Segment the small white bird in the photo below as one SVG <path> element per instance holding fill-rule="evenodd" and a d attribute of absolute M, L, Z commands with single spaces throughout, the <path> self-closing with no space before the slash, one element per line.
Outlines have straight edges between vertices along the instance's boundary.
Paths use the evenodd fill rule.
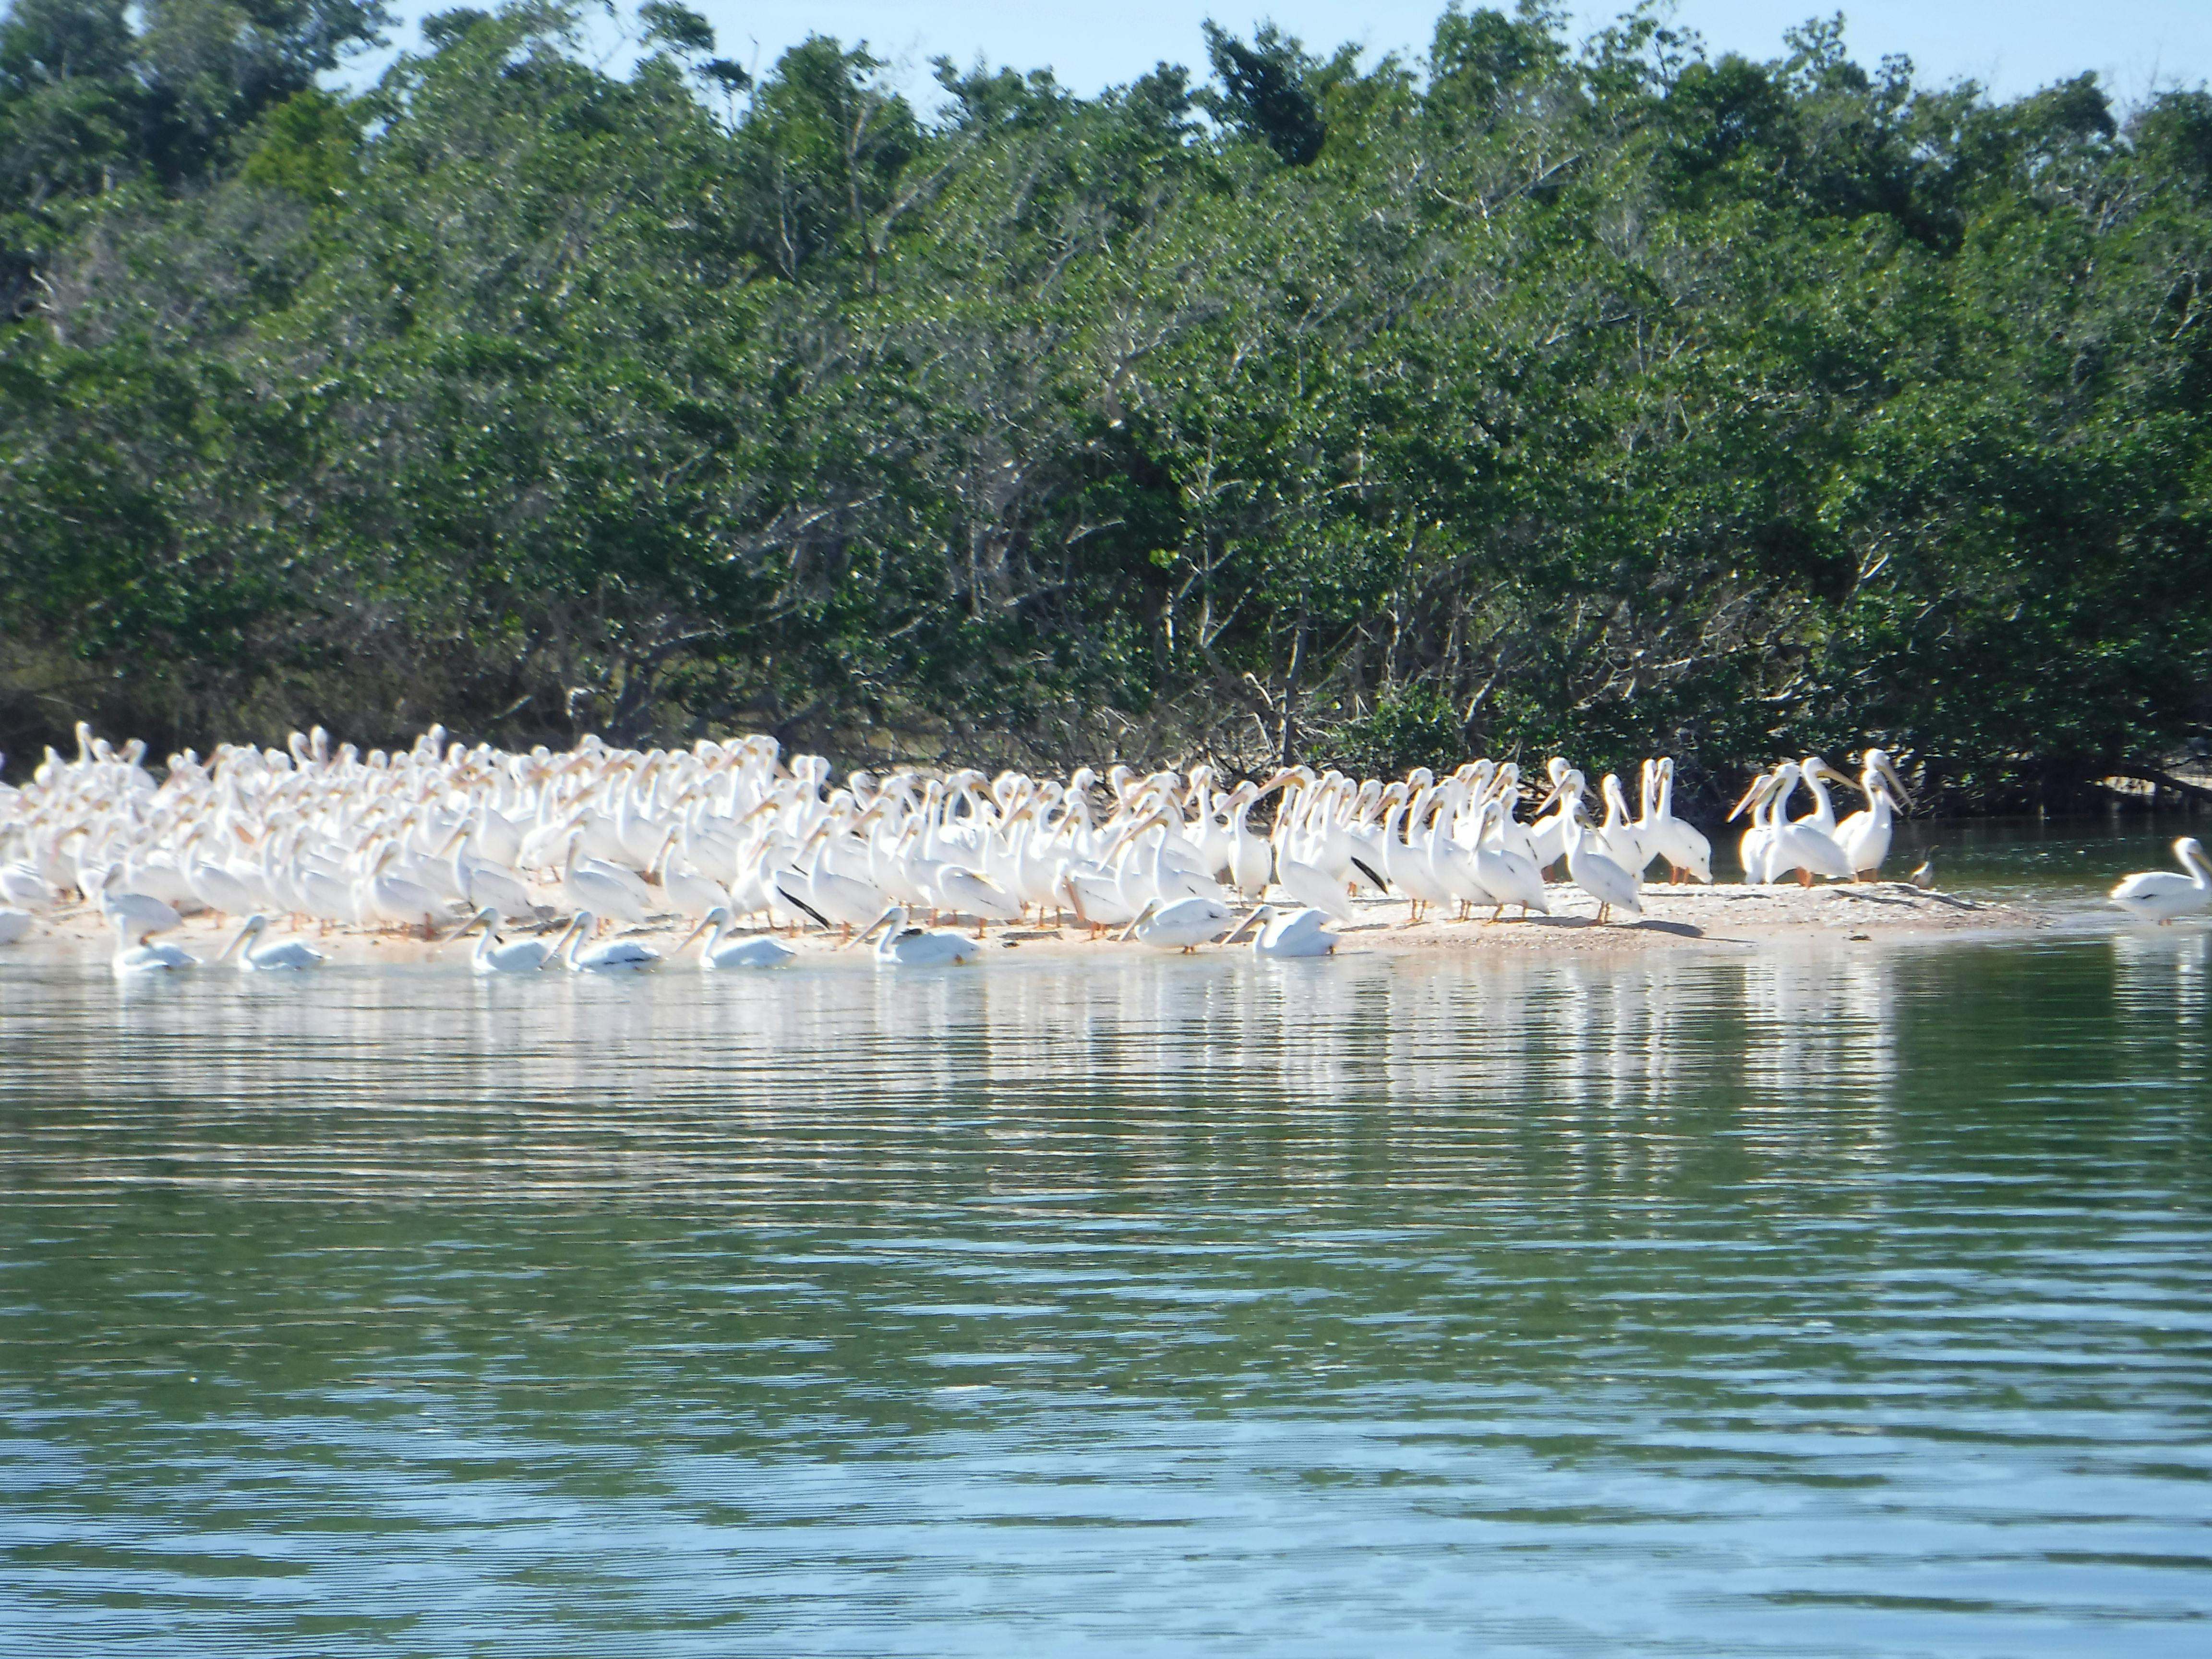
<path fill-rule="evenodd" d="M 213 962 L 217 966 L 236 954 L 240 971 L 306 969 L 319 966 L 327 960 L 324 955 L 300 940 L 278 940 L 262 945 L 251 944 L 268 926 L 268 917 L 258 913 L 249 915 L 238 932 Z"/>
<path fill-rule="evenodd" d="M 769 934 L 722 942 L 733 918 L 726 906 L 712 908 L 671 955 L 679 955 L 696 939 L 708 935 L 701 951 L 700 967 L 703 970 L 774 968 L 791 961 L 796 953 L 788 946 Z"/>
<path fill-rule="evenodd" d="M 2206 910 L 2212 903 L 2212 866 L 2207 863 L 2202 845 L 2193 837 L 2183 837 L 2173 842 L 2173 851 L 2185 874 L 2164 871 L 2127 874 L 2110 892 L 2111 902 L 2140 921 L 2166 926 L 2181 917 Z"/>
<path fill-rule="evenodd" d="M 0 907 L 0 945 L 12 944 L 22 939 L 30 930 L 33 918 L 28 911 Z"/>

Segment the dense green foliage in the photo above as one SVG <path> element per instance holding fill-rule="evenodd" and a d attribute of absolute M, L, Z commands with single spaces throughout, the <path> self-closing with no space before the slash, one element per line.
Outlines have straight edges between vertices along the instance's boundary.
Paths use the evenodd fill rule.
<path fill-rule="evenodd" d="M 1576 48 L 1547 10 L 1447 12 L 1420 65 L 1210 29 L 1211 82 L 1172 67 L 1089 100 L 1037 73 L 939 65 L 944 112 L 918 113 L 866 52 L 812 38 L 751 85 L 681 5 L 648 5 L 626 79 L 587 66 L 557 4 L 446 13 L 367 95 L 338 97 L 314 79 L 383 16 L 351 0 L 15 0 L 0 38 L 0 742 L 20 750 L 78 716 L 182 742 L 322 720 L 374 740 L 432 719 L 512 744 L 593 726 L 627 739 L 749 726 L 837 752 L 1304 756 L 1395 763 L 1469 750 L 1607 762 L 1663 748 L 1714 768 L 1877 737 L 1984 799 L 2154 763 L 2204 739 L 2212 697 L 2212 98 L 2172 93 L 2120 121 L 2089 76 L 2006 104 L 1852 62 L 1836 22 L 1801 27 L 1782 62 L 1717 59 L 1638 13 Z"/>

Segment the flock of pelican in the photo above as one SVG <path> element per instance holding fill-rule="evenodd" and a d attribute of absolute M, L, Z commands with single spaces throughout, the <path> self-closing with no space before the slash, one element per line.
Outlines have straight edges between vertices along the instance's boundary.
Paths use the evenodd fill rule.
<path fill-rule="evenodd" d="M 1334 951 L 1362 892 L 1408 900 L 1411 926 L 1448 904 L 1461 916 L 1548 914 L 1547 872 L 1557 866 L 1597 904 L 1597 921 L 1640 914 L 1645 871 L 1662 861 L 1671 880 L 1712 881 L 1709 841 L 1673 811 L 1674 762 L 1646 761 L 1635 811 L 1613 774 L 1593 794 L 1583 773 L 1558 758 L 1532 790 L 1514 763 L 1475 760 L 1442 777 L 1424 768 L 1391 782 L 1290 766 L 1261 781 L 1231 781 L 1205 765 L 1142 775 L 1124 766 L 1045 781 L 1012 772 L 856 771 L 832 787 L 830 763 L 756 736 L 677 750 L 617 750 L 588 736 L 567 753 L 464 746 L 434 726 L 407 750 L 360 752 L 315 729 L 280 749 L 240 745 L 173 756 L 158 780 L 137 741 L 117 748 L 81 726 L 74 760 L 51 750 L 23 787 L 0 787 L 0 944 L 23 936 L 38 910 L 93 904 L 116 934 L 118 975 L 199 966 L 181 947 L 156 939 L 192 913 L 242 920 L 216 962 L 248 971 L 308 969 L 324 957 L 305 938 L 269 939 L 270 924 L 480 934 L 469 961 L 482 974 L 632 971 L 665 960 L 650 945 L 601 931 L 688 917 L 702 969 L 774 967 L 793 955 L 775 931 L 820 927 L 895 967 L 972 959 L 989 927 L 1057 918 L 1164 950 L 1249 940 L 1258 956 L 1310 956 Z M 1749 880 L 1873 879 L 1888 854 L 1895 817 L 1911 799 L 1889 756 L 1874 748 L 1854 780 L 1815 757 L 1783 763 L 1755 781 L 1732 816 L 1749 815 L 1739 850 Z M 1858 789 L 1865 806 L 1838 819 L 1832 784 Z M 1813 810 L 1790 815 L 1801 790 Z"/>

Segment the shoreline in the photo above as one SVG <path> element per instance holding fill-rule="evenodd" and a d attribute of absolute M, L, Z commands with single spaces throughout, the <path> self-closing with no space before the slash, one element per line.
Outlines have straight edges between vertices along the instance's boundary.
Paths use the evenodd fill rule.
<path fill-rule="evenodd" d="M 1595 902 L 1568 883 L 1547 889 L 1553 915 L 1462 921 L 1434 916 L 1410 925 L 1406 901 L 1371 898 L 1355 902 L 1358 921 L 1330 927 L 1344 937 L 1338 953 L 1424 957 L 1542 954 L 1627 957 L 1650 951 L 1729 945 L 1759 948 L 1819 940 L 1852 942 L 2014 934 L 2049 928 L 2056 919 L 2042 909 L 1918 889 L 1899 881 L 1814 887 L 1658 884 L 1644 890 L 1644 918 L 1597 924 Z M 304 939 L 336 963 L 465 962 L 476 944 L 335 927 L 325 934 L 312 925 L 297 932 L 273 924 L 264 936 Z M 40 915 L 31 934 L 0 950 L 0 962 L 28 965 L 106 956 L 113 937 L 94 906 L 77 904 Z M 1164 955 L 1109 931 L 1097 940 L 1073 923 L 1061 927 L 1000 926 L 987 931 L 988 947 L 1072 958 L 1107 951 Z M 202 914 L 159 937 L 210 963 L 236 931 Z M 667 953 L 691 931 L 691 921 L 671 916 L 619 933 Z M 778 933 L 804 958 L 833 957 L 864 963 L 866 947 L 842 949 L 837 936 L 812 930 L 797 939 Z M 532 936 L 550 923 L 505 929 L 507 939 Z"/>

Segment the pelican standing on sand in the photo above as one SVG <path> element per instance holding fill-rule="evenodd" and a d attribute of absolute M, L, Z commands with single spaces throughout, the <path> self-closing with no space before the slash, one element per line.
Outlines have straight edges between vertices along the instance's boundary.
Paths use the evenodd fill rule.
<path fill-rule="evenodd" d="M 1190 952 L 1218 937 L 1234 916 L 1229 906 L 1218 900 L 1201 896 L 1180 899 L 1164 905 L 1156 900 L 1149 903 L 1121 937 L 1125 940 L 1133 936 L 1138 941 L 1153 948 Z"/>
<path fill-rule="evenodd" d="M 1613 858 L 1598 850 L 1594 831 L 1588 825 L 1586 811 L 1578 797 L 1572 799 L 1566 829 L 1565 852 L 1571 881 L 1598 902 L 1596 923 L 1607 923 L 1614 907 L 1642 916 L 1637 878 Z"/>
<path fill-rule="evenodd" d="M 1869 803 L 1867 807 L 1844 818 L 1835 830 L 1835 836 L 1859 882 L 1876 879 L 1891 846 L 1895 810 L 1911 806 L 1911 799 L 1887 751 L 1870 747 L 1863 757 L 1863 767 L 1859 786 Z"/>

